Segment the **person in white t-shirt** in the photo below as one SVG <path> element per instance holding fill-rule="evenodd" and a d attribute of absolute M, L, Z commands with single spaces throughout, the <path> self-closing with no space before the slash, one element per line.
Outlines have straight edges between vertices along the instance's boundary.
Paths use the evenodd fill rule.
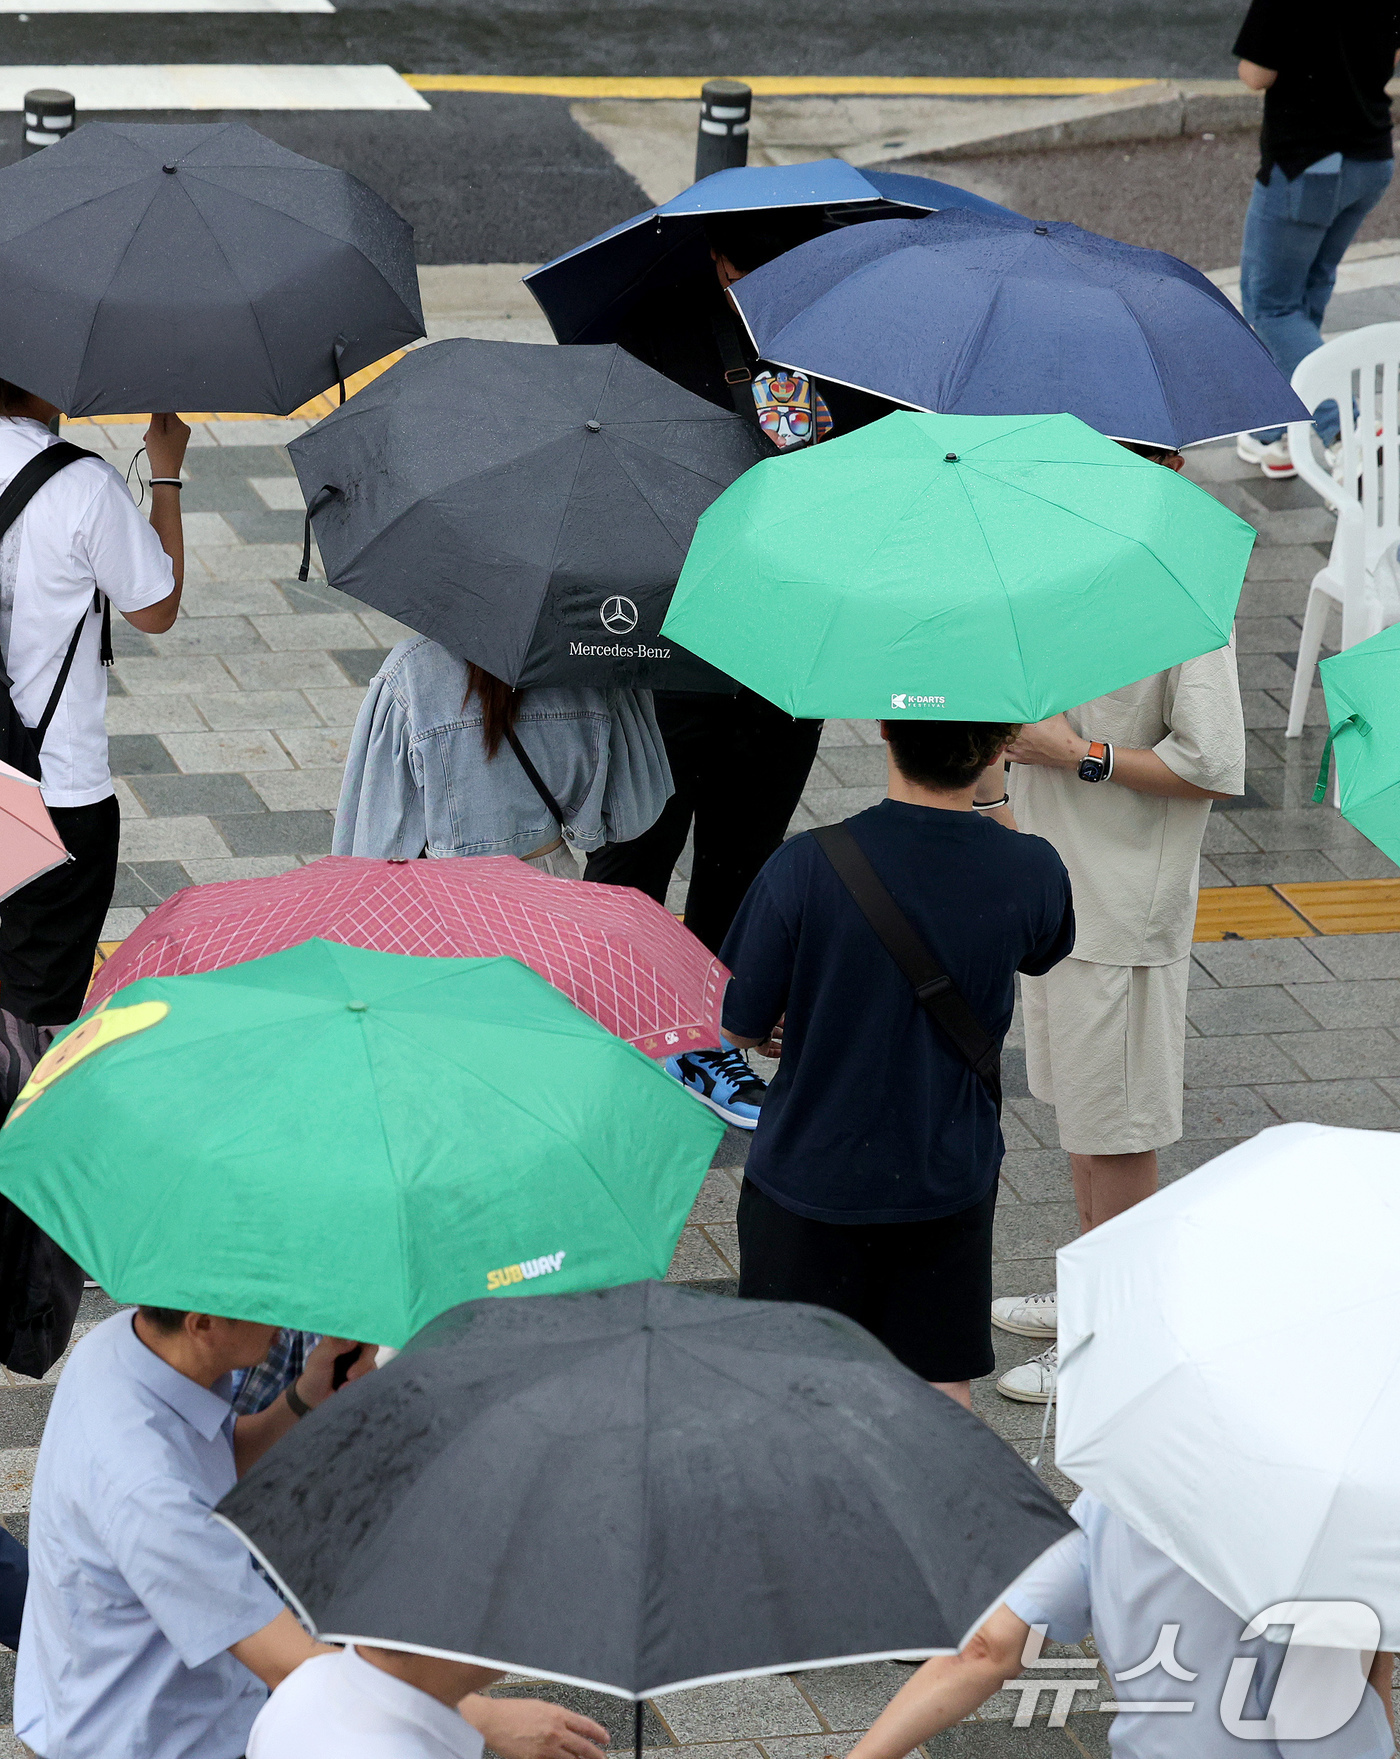
<path fill-rule="evenodd" d="M 303 1663 L 279 1685 L 258 1715 L 248 1738 L 247 1759 L 482 1759 L 485 1742 L 508 1759 L 603 1759 L 608 1732 L 590 1719 L 537 1700 L 495 1699 L 479 1695 L 482 1687 L 501 1677 L 500 1672 L 441 1657 L 353 1644 L 336 1654 L 319 1656 Z"/>
<path fill-rule="evenodd" d="M 40 723 L 78 625 L 82 625 L 72 666 L 40 749 L 42 795 L 72 860 L 29 883 L 0 904 L 0 1009 L 36 1029 L 51 1029 L 72 1022 L 81 1011 L 101 927 L 114 890 L 120 822 L 108 761 L 105 725 L 106 675 L 100 656 L 104 598 L 138 630 L 159 635 L 174 625 L 184 576 L 179 480 L 190 429 L 173 414 L 156 414 L 144 436 L 152 483 L 149 522 L 141 516 L 118 470 L 96 457 L 72 461 L 45 481 L 0 539 L 0 653 L 15 710 L 29 728 Z M 61 413 L 42 399 L 0 379 L 0 492 L 36 454 L 57 442 L 48 425 Z"/>
<path fill-rule="evenodd" d="M 1276 1759 L 1390 1759 L 1394 1747 L 1390 1699 L 1393 1656 L 1388 1652 L 1311 1648 L 1296 1639 L 1297 1603 L 1257 1611 L 1280 1616 L 1256 1636 L 1253 1627 L 1090 1493 L 1084 1492 L 1069 1510 L 1080 1528 L 1051 1547 L 1016 1580 L 1000 1605 L 955 1655 L 932 1658 L 910 1679 L 848 1755 L 848 1759 L 903 1759 L 917 1745 L 960 1721 L 1031 1666 L 1020 1689 L 1043 1709 L 1051 1697 L 1049 1727 L 1062 1726 L 1071 1700 L 1077 1716 L 1117 1709 L 1107 1740 L 1114 1759 Z M 1086 1659 L 1040 1660 L 1041 1643 L 1079 1644 L 1091 1631 L 1107 1679 Z M 1287 1620 L 1288 1642 L 1268 1640 Z"/>

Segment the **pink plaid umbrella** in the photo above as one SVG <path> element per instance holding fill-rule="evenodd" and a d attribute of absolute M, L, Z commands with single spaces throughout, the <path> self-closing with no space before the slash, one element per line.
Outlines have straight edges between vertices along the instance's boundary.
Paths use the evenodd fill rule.
<path fill-rule="evenodd" d="M 69 856 L 44 803 L 36 780 L 0 760 L 0 901 L 38 876 L 68 861 Z"/>
<path fill-rule="evenodd" d="M 729 972 L 662 907 L 637 890 L 553 878 L 510 856 L 393 862 L 333 855 L 274 878 L 221 882 L 185 888 L 164 901 L 103 965 L 88 995 L 89 1009 L 139 977 L 200 972 L 256 958 L 316 937 L 369 949 L 425 956 L 511 956 L 532 968 L 603 1026 L 658 1059 L 685 1049 L 718 1045 L 721 1002 Z"/>

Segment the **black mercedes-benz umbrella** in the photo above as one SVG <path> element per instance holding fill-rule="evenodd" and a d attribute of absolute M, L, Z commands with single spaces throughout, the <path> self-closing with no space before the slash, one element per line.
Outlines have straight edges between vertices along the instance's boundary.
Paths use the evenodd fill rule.
<path fill-rule="evenodd" d="M 699 690 L 733 689 L 730 681 L 659 632 L 699 516 L 730 483 L 772 449 L 751 424 L 670 382 L 614 345 L 576 348 L 453 339 L 412 352 L 289 447 L 330 582 L 513 685 L 631 686 Z"/>
<path fill-rule="evenodd" d="M 639 1699 L 721 1679 L 960 1648 L 1022 1570 L 1074 1526 L 1025 1463 L 982 1422 L 908 1371 L 855 1323 L 817 1307 L 727 1299 L 648 1281 L 591 1294 L 471 1301 L 426 1326 L 391 1365 L 342 1392 L 271 1450 L 218 1506 L 319 1636 L 443 1654 Z"/>
<path fill-rule="evenodd" d="M 296 155 L 238 121 L 213 124 L 88 123 L 61 142 L 0 172 L 0 375 L 74 415 L 204 410 L 286 414 L 337 382 L 424 334 L 410 225 L 355 176 Z"/>

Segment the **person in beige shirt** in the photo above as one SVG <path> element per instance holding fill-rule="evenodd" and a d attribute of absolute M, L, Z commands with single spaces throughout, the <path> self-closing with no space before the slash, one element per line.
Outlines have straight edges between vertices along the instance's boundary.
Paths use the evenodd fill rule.
<path fill-rule="evenodd" d="M 1028 1083 L 1033 1096 L 1055 1106 L 1060 1139 L 1070 1158 L 1082 1233 L 1151 1195 L 1158 1185 L 1157 1151 L 1181 1136 L 1186 1001 L 1201 846 L 1212 802 L 1245 791 L 1245 735 L 1233 640 L 1223 647 L 1041 723 L 1026 726 L 1010 748 L 1009 806 L 1019 829 L 1045 837 L 1059 853 L 1071 877 L 1078 928 L 1074 954 L 1041 978 L 1022 978 Z M 993 1303 L 993 1324 L 1020 1335 L 1053 1339 L 1056 1328 L 1055 1294 L 1001 1298 Z M 1013 1399 L 1043 1403 L 1052 1392 L 1057 1358 L 1053 1344 L 1043 1355 L 1002 1375 L 997 1388 Z M 1111 766 L 1098 782 L 1081 779 L 1080 764 L 1111 746 Z M 1181 469 L 1180 454 L 1156 454 L 1171 468 Z"/>

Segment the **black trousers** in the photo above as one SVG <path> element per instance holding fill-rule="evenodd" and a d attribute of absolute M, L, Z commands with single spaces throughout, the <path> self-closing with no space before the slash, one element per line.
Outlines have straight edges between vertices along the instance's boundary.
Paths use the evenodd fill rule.
<path fill-rule="evenodd" d="M 23 1021 L 46 1026 L 68 1025 L 79 1016 L 91 976 L 100 930 L 114 892 L 120 828 L 119 805 L 114 795 L 89 806 L 49 809 L 52 820 L 73 860 L 38 877 L 0 903 L 0 1006 Z"/>
<path fill-rule="evenodd" d="M 588 857 L 586 880 L 637 887 L 663 904 L 672 872 L 694 822 L 694 856 L 685 910 L 685 926 L 716 954 L 753 879 L 784 838 L 815 758 L 823 722 L 795 719 L 743 687 L 736 696 L 656 693 L 654 703 L 676 789 L 657 821 L 636 840 L 605 846 Z"/>
<path fill-rule="evenodd" d="M 746 1178 L 741 1187 L 737 1215 L 741 1298 L 802 1302 L 832 1309 L 861 1324 L 922 1379 L 939 1382 L 970 1380 L 989 1374 L 995 1365 L 990 1322 L 993 1226 L 999 1181 L 979 1203 L 950 1216 L 920 1221 L 847 1225 L 817 1220 L 792 1213 Z"/>

